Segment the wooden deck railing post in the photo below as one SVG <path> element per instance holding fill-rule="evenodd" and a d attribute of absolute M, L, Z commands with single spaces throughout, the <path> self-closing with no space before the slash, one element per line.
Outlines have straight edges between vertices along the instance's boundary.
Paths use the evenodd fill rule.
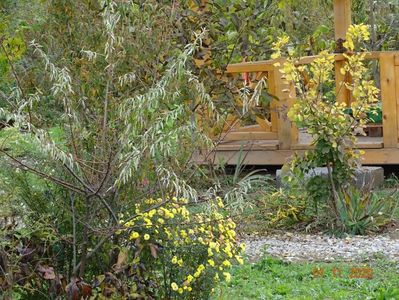
<path fill-rule="evenodd" d="M 395 84 L 396 102 L 396 108 L 397 126 L 397 135 L 399 138 L 399 54 L 396 54 L 394 58 L 395 72 L 395 81 L 394 86 Z"/>
<path fill-rule="evenodd" d="M 287 114 L 292 105 L 295 100 L 295 91 L 294 86 L 282 78 L 282 74 L 278 68 L 276 67 L 273 75 L 275 84 L 274 87 L 275 94 L 279 100 L 278 101 L 277 109 L 278 121 L 278 127 L 279 149 L 284 150 L 290 150 L 292 145 L 297 144 L 298 138 L 298 131 L 295 125 L 288 118 Z"/>
<path fill-rule="evenodd" d="M 391 54 L 382 55 L 380 59 L 380 70 L 381 92 L 382 107 L 383 123 L 383 138 L 384 148 L 397 148 L 398 144 L 398 131 L 397 108 L 398 102 L 396 88 L 397 83 L 395 76 L 395 56 Z"/>
<path fill-rule="evenodd" d="M 274 99 L 273 99 L 270 104 L 270 109 L 271 125 L 271 131 L 277 133 L 278 131 L 278 103 L 279 102 Z M 267 76 L 267 80 L 268 90 L 270 94 L 276 96 L 276 92 L 275 71 L 269 71 Z"/>
<path fill-rule="evenodd" d="M 346 37 L 346 33 L 348 29 L 351 24 L 351 0 L 334 0 L 334 12 L 335 34 L 335 40 L 337 44 L 344 41 Z M 345 102 L 349 107 L 350 101 L 350 91 L 345 87 L 344 83 L 349 81 L 348 74 L 342 74 L 340 70 L 344 66 L 345 62 L 344 60 L 339 60 L 341 61 L 336 61 L 335 68 L 336 95 L 337 102 Z"/>

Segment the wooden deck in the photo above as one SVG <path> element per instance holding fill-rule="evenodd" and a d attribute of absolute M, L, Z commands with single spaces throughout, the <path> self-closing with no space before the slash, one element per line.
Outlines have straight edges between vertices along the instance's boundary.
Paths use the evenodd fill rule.
<path fill-rule="evenodd" d="M 283 79 L 279 68 L 276 63 L 282 65 L 283 59 L 273 60 L 241 63 L 228 65 L 226 73 L 232 76 L 243 76 L 242 83 L 251 89 L 255 88 L 257 82 L 261 81 L 266 82 L 268 94 L 273 96 L 273 100 L 269 103 L 267 116 L 261 117 L 257 114 L 252 120 L 256 120 L 256 124 L 248 124 L 248 120 L 242 121 L 239 115 L 230 115 L 226 120 L 221 133 L 210 132 L 210 136 L 217 142 L 216 148 L 211 151 L 200 153 L 196 159 L 204 163 L 223 163 L 232 165 L 237 164 L 240 157 L 244 164 L 257 165 L 282 165 L 295 153 L 300 153 L 311 148 L 311 138 L 302 130 L 297 128 L 287 117 L 287 113 L 295 101 L 295 89 L 293 85 Z M 380 99 L 382 110 L 382 122 L 378 128 L 382 133 L 382 137 L 358 137 L 357 148 L 364 150 L 363 164 L 385 165 L 390 164 L 399 164 L 399 51 L 368 52 L 365 59 L 377 61 L 380 73 Z M 335 41 L 345 40 L 347 31 L 351 23 L 351 0 L 334 0 Z M 350 106 L 352 96 L 349 89 L 342 88 L 343 83 L 351 81 L 346 74 L 341 74 L 341 69 L 345 62 L 345 56 L 341 53 L 333 53 L 335 60 L 335 83 L 336 101 L 345 103 Z M 318 56 L 298 58 L 297 65 L 307 65 L 313 62 Z M 239 107 L 244 102 L 239 99 L 232 99 Z"/>
<path fill-rule="evenodd" d="M 253 150 L 244 150 L 241 155 L 243 159 L 243 164 L 248 165 L 263 165 L 261 166 L 269 165 L 274 166 L 272 165 L 282 166 L 287 160 L 290 157 L 295 153 L 301 154 L 304 150 Z M 385 148 L 381 148 L 379 149 L 364 149 L 365 153 L 363 156 L 362 161 L 363 165 L 399 165 L 399 149 Z M 207 157 L 209 162 L 214 163 L 219 162 L 228 165 L 236 165 L 240 156 L 239 151 L 227 150 L 217 150 L 217 151 L 208 156 Z"/>
<path fill-rule="evenodd" d="M 239 75 L 243 72 L 251 75 L 256 81 L 264 78 L 267 82 L 268 92 L 278 98 L 271 101 L 269 109 L 270 113 L 267 118 L 256 117 L 256 124 L 248 125 L 241 124 L 239 117 L 231 116 L 226 119 L 224 130 L 215 140 L 219 141 L 216 149 L 212 152 L 201 156 L 215 163 L 237 164 L 240 155 L 245 158 L 243 163 L 254 165 L 283 165 L 294 152 L 300 153 L 312 147 L 311 138 L 304 131 L 297 128 L 287 117 L 287 112 L 295 101 L 295 91 L 282 80 L 280 72 L 273 64 L 277 61 L 272 61 L 250 62 L 229 65 L 227 72 L 234 76 Z M 379 125 L 383 133 L 381 137 L 358 137 L 357 148 L 364 150 L 363 163 L 379 165 L 390 164 L 399 164 L 399 50 L 390 52 L 372 52 L 367 55 L 367 59 L 379 61 L 380 68 L 381 100 L 382 112 L 382 124 Z M 337 92 L 337 101 L 342 101 L 350 105 L 351 95 Z M 342 54 L 335 54 L 336 68 L 340 66 L 343 59 Z M 316 57 L 306 57 L 301 59 L 299 63 L 307 64 L 312 62 Z M 336 77 L 337 81 L 342 79 Z"/>
<path fill-rule="evenodd" d="M 244 164 L 251 165 L 282 165 L 295 153 L 303 153 L 304 151 L 312 148 L 309 135 L 305 134 L 299 134 L 299 143 L 288 150 L 283 150 L 279 149 L 279 140 L 256 140 L 226 141 L 219 144 L 214 152 L 208 156 L 208 161 L 218 162 L 222 162 L 228 165 L 236 165 L 239 160 L 241 155 Z M 363 158 L 362 163 L 366 165 L 376 165 L 399 164 L 399 148 L 384 148 L 382 137 L 358 137 L 357 148 L 365 151 Z"/>

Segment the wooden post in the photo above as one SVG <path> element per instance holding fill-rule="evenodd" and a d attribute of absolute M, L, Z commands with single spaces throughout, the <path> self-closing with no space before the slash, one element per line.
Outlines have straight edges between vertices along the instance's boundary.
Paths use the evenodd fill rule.
<path fill-rule="evenodd" d="M 391 54 L 386 55 L 381 55 L 380 62 L 380 71 L 381 93 L 382 106 L 383 124 L 383 138 L 384 148 L 397 148 L 398 142 L 398 133 L 397 106 L 397 101 L 398 101 L 396 92 L 395 71 L 395 56 Z"/>
<path fill-rule="evenodd" d="M 277 133 L 278 131 L 278 102 L 274 98 L 271 102 L 270 106 L 271 116 L 271 131 Z M 268 90 L 271 95 L 277 96 L 276 93 L 275 72 L 276 71 L 269 71 L 268 74 L 267 80 Z M 277 76 L 281 76 L 281 74 L 277 74 Z"/>
<path fill-rule="evenodd" d="M 396 100 L 396 104 L 397 130 L 397 134 L 399 138 L 399 54 L 396 54 L 394 59 L 395 67 L 395 84 Z"/>
<path fill-rule="evenodd" d="M 334 11 L 335 33 L 335 40 L 341 39 L 345 39 L 346 33 L 348 29 L 351 24 L 351 0 L 334 0 Z"/>
<path fill-rule="evenodd" d="M 334 0 L 334 11 L 335 33 L 335 39 L 337 43 L 341 41 L 345 40 L 347 30 L 351 24 L 351 0 Z M 346 103 L 349 107 L 350 94 L 349 90 L 347 90 L 343 83 L 349 81 L 348 75 L 341 74 L 340 70 L 344 65 L 346 61 L 337 61 L 335 65 L 336 96 L 337 101 Z"/>
<path fill-rule="evenodd" d="M 275 94 L 279 99 L 277 107 L 278 123 L 278 127 L 279 149 L 286 150 L 290 150 L 292 145 L 297 144 L 298 138 L 298 130 L 295 125 L 295 124 L 290 121 L 287 114 L 292 105 L 295 100 L 295 89 L 293 84 L 287 83 L 283 78 L 279 68 L 275 68 L 273 76 L 274 81 L 275 85 L 274 88 Z"/>

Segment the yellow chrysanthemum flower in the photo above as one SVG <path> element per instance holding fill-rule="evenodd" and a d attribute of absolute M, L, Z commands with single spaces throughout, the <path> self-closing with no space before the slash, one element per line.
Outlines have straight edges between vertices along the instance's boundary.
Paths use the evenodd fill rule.
<path fill-rule="evenodd" d="M 172 282 L 171 285 L 171 287 L 173 291 L 177 291 L 179 289 L 178 285 L 174 282 Z"/>
<path fill-rule="evenodd" d="M 235 257 L 238 263 L 242 265 L 244 262 L 244 260 L 238 255 L 235 256 Z"/>
<path fill-rule="evenodd" d="M 183 260 L 181 259 L 180 258 L 177 262 L 177 263 L 181 268 L 183 265 Z"/>
<path fill-rule="evenodd" d="M 144 236 L 144 240 L 149 240 L 150 239 L 150 235 L 149 234 L 145 234 Z"/>
<path fill-rule="evenodd" d="M 226 260 L 223 261 L 223 266 L 227 267 L 231 267 L 231 265 L 230 261 Z"/>
<path fill-rule="evenodd" d="M 134 231 L 134 232 L 131 233 L 130 238 L 132 240 L 139 238 L 140 234 L 139 236 L 139 233 Z"/>
<path fill-rule="evenodd" d="M 224 277 L 225 275 L 225 280 L 228 282 L 232 281 L 231 280 L 231 274 L 227 272 L 223 272 Z"/>

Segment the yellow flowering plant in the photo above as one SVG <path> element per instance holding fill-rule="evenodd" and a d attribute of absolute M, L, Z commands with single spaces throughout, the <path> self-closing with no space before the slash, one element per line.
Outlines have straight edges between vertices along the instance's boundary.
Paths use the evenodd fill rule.
<path fill-rule="evenodd" d="M 313 137 L 314 150 L 308 151 L 302 156 L 294 156 L 289 164 L 285 166 L 289 174 L 286 178 L 289 183 L 295 184 L 294 179 L 303 179 L 305 174 L 312 168 L 320 166 L 327 166 L 333 198 L 332 205 L 333 210 L 338 214 L 336 205 L 337 189 L 342 187 L 349 183 L 356 167 L 360 165 L 360 160 L 362 152 L 355 148 L 356 137 L 353 128 L 364 125 L 367 121 L 367 114 L 374 111 L 378 101 L 379 89 L 375 87 L 374 81 L 369 78 L 368 71 L 365 64 L 366 52 L 362 51 L 356 52 L 356 47 L 369 39 L 367 25 L 350 25 L 344 45 L 348 52 L 343 54 L 345 61 L 340 71 L 348 80 L 335 87 L 335 57 L 326 51 L 322 51 L 309 65 L 303 65 L 292 50 L 287 52 L 287 57 L 283 58 L 283 49 L 290 42 L 285 36 L 275 43 L 275 53 L 274 58 L 279 59 L 275 66 L 281 67 L 282 76 L 287 82 L 295 87 L 296 101 L 288 112 L 288 118 L 300 128 L 306 128 L 307 132 Z M 343 102 L 336 101 L 335 89 L 339 90 L 346 89 L 352 94 L 350 106 Z"/>
<path fill-rule="evenodd" d="M 232 219 L 226 216 L 221 198 L 216 198 L 210 205 L 210 210 L 206 213 L 190 212 L 187 199 L 172 197 L 165 199 L 146 199 L 143 204 L 136 204 L 134 215 L 121 223 L 124 227 L 118 234 L 127 236 L 129 241 L 127 247 L 130 251 L 132 268 L 137 271 L 132 277 L 139 278 L 145 278 L 146 285 L 141 286 L 136 282 L 134 286 L 135 292 L 141 295 L 149 295 L 158 299 L 206 299 L 219 280 L 231 281 L 229 270 L 233 264 L 243 264 L 243 259 L 241 255 L 246 246 L 238 243 L 235 230 L 236 226 Z"/>

